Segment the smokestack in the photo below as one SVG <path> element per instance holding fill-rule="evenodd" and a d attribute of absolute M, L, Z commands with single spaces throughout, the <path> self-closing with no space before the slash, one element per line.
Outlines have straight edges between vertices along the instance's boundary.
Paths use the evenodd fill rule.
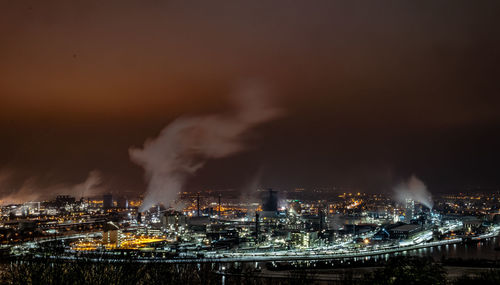
<path fill-rule="evenodd" d="M 137 217 L 137 223 L 141 223 L 142 221 L 142 213 L 139 211 L 138 210 Z"/>
<path fill-rule="evenodd" d="M 321 235 L 324 225 L 323 218 L 323 212 L 321 207 L 318 209 L 319 213 L 319 234 Z"/>
<path fill-rule="evenodd" d="M 221 194 L 219 194 L 218 199 L 218 215 L 220 219 L 221 216 Z"/>
<path fill-rule="evenodd" d="M 197 215 L 199 218 L 200 214 L 200 196 L 198 192 L 197 197 Z"/>
<path fill-rule="evenodd" d="M 259 214 L 256 210 L 255 219 L 255 233 L 256 243 L 260 242 L 259 241 L 259 233 L 260 229 L 259 220 Z"/>

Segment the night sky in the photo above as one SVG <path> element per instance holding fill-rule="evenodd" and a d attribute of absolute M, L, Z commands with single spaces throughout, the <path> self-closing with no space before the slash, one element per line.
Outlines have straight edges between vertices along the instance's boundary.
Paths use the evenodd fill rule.
<path fill-rule="evenodd" d="M 240 192 L 257 180 L 260 186 L 282 189 L 301 187 L 348 186 L 371 192 L 387 192 L 396 184 L 415 173 L 433 193 L 442 192 L 500 188 L 500 1 L 166 1 L 0 1 L 0 194 L 7 196 L 13 193 L 49 195 L 60 194 L 91 178 L 100 190 L 116 193 L 143 193 L 146 188 L 143 169 L 129 159 L 129 148 L 142 146 L 146 139 L 154 137 L 175 118 L 225 112 L 231 108 L 229 97 L 246 81 L 256 82 L 267 89 L 276 105 L 284 111 L 282 116 L 258 126 L 245 134 L 247 150 L 224 158 L 211 160 L 187 181 L 186 190 L 233 188 Z"/>

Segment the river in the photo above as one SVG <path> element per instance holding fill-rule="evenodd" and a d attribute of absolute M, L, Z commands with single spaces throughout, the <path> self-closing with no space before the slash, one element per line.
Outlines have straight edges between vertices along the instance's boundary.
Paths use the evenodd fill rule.
<path fill-rule="evenodd" d="M 486 239 L 476 243 L 470 244 L 461 243 L 420 249 L 408 251 L 400 253 L 396 253 L 396 255 L 432 256 L 436 260 L 441 259 L 443 256 L 447 258 L 476 259 L 482 259 L 495 260 L 500 258 L 500 251 L 494 249 L 500 246 L 500 237 L 494 237 L 492 238 Z"/>

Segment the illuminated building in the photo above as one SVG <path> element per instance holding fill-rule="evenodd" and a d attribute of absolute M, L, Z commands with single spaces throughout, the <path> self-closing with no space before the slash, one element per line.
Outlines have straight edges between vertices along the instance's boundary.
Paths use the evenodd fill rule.
<path fill-rule="evenodd" d="M 24 202 L 24 208 L 25 206 L 29 215 L 39 215 L 40 211 L 40 202 L 26 202 L 25 204 Z"/>
<path fill-rule="evenodd" d="M 415 216 L 415 203 L 413 199 L 407 198 L 405 201 L 405 220 L 408 224 Z"/>
<path fill-rule="evenodd" d="M 55 202 L 58 207 L 61 207 L 70 204 L 74 204 L 75 202 L 75 198 L 68 195 L 58 195 L 56 198 Z"/>
<path fill-rule="evenodd" d="M 120 244 L 119 231 L 119 227 L 115 224 L 112 222 L 108 222 L 103 226 L 102 235 L 102 243 L 106 245 L 109 245 L 118 247 Z"/>

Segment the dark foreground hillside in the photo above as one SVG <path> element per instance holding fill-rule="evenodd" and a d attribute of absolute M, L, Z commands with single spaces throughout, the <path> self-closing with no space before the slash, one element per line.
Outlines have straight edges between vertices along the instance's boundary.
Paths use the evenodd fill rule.
<path fill-rule="evenodd" d="M 118 263 L 81 261 L 69 262 L 56 262 L 45 260 L 31 260 L 15 261 L 3 264 L 0 276 L 1 284 L 135 284 L 173 284 L 177 285 L 198 284 L 334 284 L 399 284 L 403 285 L 420 284 L 479 284 L 483 285 L 494 284 L 500 284 L 500 269 L 483 269 L 472 271 L 466 269 L 471 267 L 471 263 L 462 262 L 463 267 L 453 266 L 455 274 L 451 277 L 443 266 L 443 262 L 436 262 L 430 258 L 410 257 L 393 257 L 380 266 L 367 269 L 352 268 L 348 269 L 324 271 L 306 267 L 283 271 L 278 274 L 266 274 L 267 271 L 256 270 L 249 266 L 240 264 L 230 265 L 224 268 L 224 273 L 219 271 L 219 266 L 215 264 L 177 264 L 155 263 Z"/>

